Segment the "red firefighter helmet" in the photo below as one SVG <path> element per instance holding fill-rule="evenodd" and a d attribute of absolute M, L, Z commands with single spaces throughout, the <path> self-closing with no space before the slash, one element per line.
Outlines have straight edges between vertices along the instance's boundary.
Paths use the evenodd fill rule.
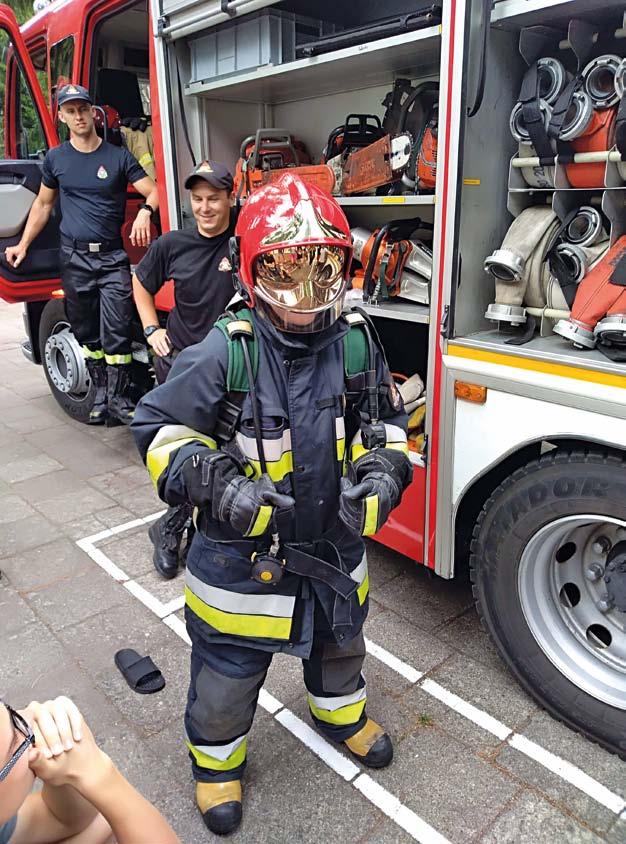
<path fill-rule="evenodd" d="M 347 219 L 335 199 L 314 185 L 306 183 L 296 175 L 288 173 L 275 182 L 255 190 L 248 198 L 240 214 L 236 228 L 239 245 L 239 279 L 248 302 L 282 331 L 308 333 L 322 330 L 337 321 L 343 306 L 352 254 L 351 234 Z"/>

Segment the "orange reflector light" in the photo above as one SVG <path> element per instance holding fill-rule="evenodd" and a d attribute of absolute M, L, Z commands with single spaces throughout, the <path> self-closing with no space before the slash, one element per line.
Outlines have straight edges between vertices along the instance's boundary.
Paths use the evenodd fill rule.
<path fill-rule="evenodd" d="M 476 403 L 483 404 L 486 402 L 487 394 L 487 388 L 483 386 L 460 381 L 455 381 L 454 393 L 457 398 Z"/>
<path fill-rule="evenodd" d="M 61 289 L 56 289 L 51 292 L 51 297 L 55 299 L 59 299 L 64 298 L 64 293 L 63 289 L 59 288 Z"/>

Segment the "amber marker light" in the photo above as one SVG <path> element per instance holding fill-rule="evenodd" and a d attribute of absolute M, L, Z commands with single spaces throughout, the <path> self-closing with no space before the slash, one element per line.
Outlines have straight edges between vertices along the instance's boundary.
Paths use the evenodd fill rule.
<path fill-rule="evenodd" d="M 454 391 L 455 397 L 471 402 L 479 404 L 483 404 L 486 402 L 487 394 L 487 388 L 483 386 L 475 384 L 459 381 L 455 381 Z"/>
<path fill-rule="evenodd" d="M 51 298 L 56 299 L 60 299 L 64 298 L 64 293 L 63 289 L 56 289 L 51 292 Z"/>

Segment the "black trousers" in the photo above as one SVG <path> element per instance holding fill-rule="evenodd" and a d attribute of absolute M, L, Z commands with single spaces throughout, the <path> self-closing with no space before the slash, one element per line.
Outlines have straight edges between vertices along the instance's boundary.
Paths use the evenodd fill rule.
<path fill-rule="evenodd" d="M 155 354 L 153 358 L 153 365 L 157 384 L 163 384 L 166 380 L 176 358 L 181 353 L 179 349 L 174 348 L 168 356 L 159 356 Z"/>
<path fill-rule="evenodd" d="M 62 243 L 60 251 L 61 278 L 65 297 L 66 313 L 75 337 L 84 346 L 87 357 L 105 357 L 108 364 L 123 364 L 131 362 L 131 328 L 134 317 L 134 309 L 129 261 L 125 252 L 119 249 L 108 252 L 94 253 L 79 250 Z"/>

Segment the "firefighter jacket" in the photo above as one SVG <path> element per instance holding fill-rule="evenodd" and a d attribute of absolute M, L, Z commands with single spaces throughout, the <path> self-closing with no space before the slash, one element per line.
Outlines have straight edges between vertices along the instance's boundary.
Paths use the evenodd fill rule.
<path fill-rule="evenodd" d="M 259 360 L 255 385 L 262 415 L 261 426 L 268 472 L 279 491 L 295 498 L 295 513 L 288 525 L 280 524 L 281 543 L 295 546 L 343 571 L 356 585 L 350 598 L 343 598 L 325 582 L 287 572 L 276 586 L 263 585 L 250 578 L 252 552 L 269 547 L 269 537 L 247 542 L 228 525 L 218 523 L 204 513 L 186 563 L 186 622 L 192 640 L 216 640 L 308 657 L 313 639 L 315 597 L 336 641 L 349 640 L 359 632 L 367 613 L 369 584 L 363 539 L 353 534 L 338 519 L 340 480 L 348 458 L 363 455 L 358 413 L 366 398 L 359 395 L 354 408 L 347 404 L 342 341 L 349 328 L 343 317 L 327 330 L 307 336 L 284 334 L 253 313 L 252 319 L 259 346 Z M 220 447 L 213 435 L 226 390 L 229 361 L 227 340 L 220 330 L 214 327 L 202 342 L 181 352 L 167 381 L 141 399 L 131 426 L 139 449 L 161 498 L 172 506 L 186 501 L 181 470 L 184 462 L 201 446 Z M 380 350 L 375 350 L 379 388 L 379 416 L 385 423 L 388 447 L 406 449 L 407 417 Z M 259 456 L 254 431 L 250 394 L 244 400 L 234 439 L 249 464 L 251 477 L 260 477 Z"/>
<path fill-rule="evenodd" d="M 154 160 L 154 148 L 152 126 L 148 125 L 145 130 L 135 129 L 125 126 L 121 126 L 120 130 L 123 136 L 124 143 L 146 173 L 154 182 L 156 175 Z"/>

